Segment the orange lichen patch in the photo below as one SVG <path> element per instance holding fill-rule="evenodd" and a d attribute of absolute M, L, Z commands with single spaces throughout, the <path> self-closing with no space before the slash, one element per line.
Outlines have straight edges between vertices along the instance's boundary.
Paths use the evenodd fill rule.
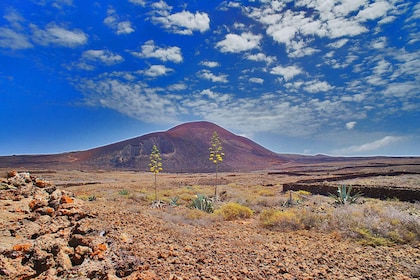
<path fill-rule="evenodd" d="M 25 213 L 25 211 L 23 210 L 19 207 L 15 209 L 15 212 L 18 213 Z"/>
<path fill-rule="evenodd" d="M 51 207 L 46 207 L 45 209 L 45 213 L 51 216 L 54 212 L 55 210 Z"/>
<path fill-rule="evenodd" d="M 68 196 L 64 195 L 60 198 L 62 199 L 60 200 L 62 204 L 68 203 L 72 203 L 74 200 L 74 199 Z"/>
<path fill-rule="evenodd" d="M 43 207 L 47 205 L 47 201 L 46 200 L 34 199 L 33 200 L 32 199 L 28 205 L 31 211 L 33 211 L 39 208 Z"/>
<path fill-rule="evenodd" d="M 29 249 L 33 246 L 30 244 L 17 244 L 13 246 L 13 250 L 16 251 L 21 251 L 25 252 L 29 251 Z"/>
<path fill-rule="evenodd" d="M 97 249 L 101 251 L 105 251 L 107 248 L 106 244 L 102 243 L 101 243 L 97 245 Z"/>
<path fill-rule="evenodd" d="M 18 174 L 16 170 L 11 170 L 13 171 L 9 171 L 7 174 L 7 177 L 10 178 L 17 176 L 17 174 Z"/>
<path fill-rule="evenodd" d="M 30 200 L 29 207 L 31 210 L 34 209 L 37 203 L 37 202 L 34 198 L 31 202 Z"/>
<path fill-rule="evenodd" d="M 41 187 L 42 188 L 47 186 L 48 184 L 48 182 L 44 180 L 37 178 L 35 180 L 35 184 L 37 187 Z"/>
<path fill-rule="evenodd" d="M 97 256 L 98 259 L 103 259 L 104 257 L 104 250 L 105 252 L 107 248 L 106 244 L 102 243 L 101 243 L 96 246 L 96 250 L 91 254 L 92 257 Z"/>

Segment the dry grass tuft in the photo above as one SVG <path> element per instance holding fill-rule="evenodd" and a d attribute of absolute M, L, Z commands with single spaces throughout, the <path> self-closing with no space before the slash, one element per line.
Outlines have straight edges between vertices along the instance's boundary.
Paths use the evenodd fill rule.
<path fill-rule="evenodd" d="M 237 203 L 231 202 L 221 206 L 221 207 L 214 212 L 214 215 L 219 216 L 220 216 L 225 220 L 233 220 L 250 218 L 253 215 L 253 211 L 249 208 L 245 206 L 239 204 Z"/>

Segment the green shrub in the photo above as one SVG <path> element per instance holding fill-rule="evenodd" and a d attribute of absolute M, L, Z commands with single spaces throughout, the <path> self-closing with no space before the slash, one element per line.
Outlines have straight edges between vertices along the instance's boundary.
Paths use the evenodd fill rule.
<path fill-rule="evenodd" d="M 260 221 L 263 226 L 269 228 L 278 228 L 288 230 L 295 230 L 304 228 L 304 227 L 295 211 L 293 210 L 282 211 L 273 209 L 269 209 L 263 211 L 260 215 Z"/>
<path fill-rule="evenodd" d="M 170 198 L 169 203 L 169 205 L 175 207 L 173 206 L 177 206 L 179 205 L 178 203 L 179 197 L 172 197 L 174 198 Z"/>
<path fill-rule="evenodd" d="M 196 198 L 192 201 L 192 208 L 195 208 L 204 211 L 208 213 L 213 213 L 214 211 L 214 209 L 212 201 L 205 195 L 201 194 L 197 194 Z"/>
<path fill-rule="evenodd" d="M 356 203 L 359 198 L 361 197 L 361 193 L 359 192 L 353 195 L 351 195 L 352 186 L 348 187 L 346 185 L 342 185 L 338 187 L 337 188 L 337 195 L 333 194 L 330 194 L 331 197 L 335 199 L 335 203 L 341 205 L 352 204 Z"/>
<path fill-rule="evenodd" d="M 375 247 L 380 246 L 389 246 L 393 245 L 393 242 L 387 238 L 380 236 L 376 235 L 370 230 L 366 228 L 357 228 L 353 231 L 359 235 L 359 243 L 366 245 Z"/>
<path fill-rule="evenodd" d="M 412 215 L 396 207 L 390 206 L 384 207 L 380 204 L 373 204 L 353 205 L 348 205 L 336 208 L 326 216 L 323 223 L 322 230 L 327 231 L 332 231 L 336 230 L 340 231 L 343 235 L 357 240 L 361 243 L 365 245 L 377 246 L 395 244 L 405 244 L 418 242 L 420 239 L 420 218 L 417 214 Z"/>
<path fill-rule="evenodd" d="M 119 193 L 119 195 L 128 197 L 129 195 L 129 191 L 125 189 L 124 190 L 120 190 Z"/>
<path fill-rule="evenodd" d="M 249 218 L 253 215 L 253 211 L 249 208 L 240 204 L 231 202 L 223 205 L 218 209 L 215 212 L 216 215 L 219 215 L 223 217 L 223 220 L 229 220 L 242 219 Z"/>

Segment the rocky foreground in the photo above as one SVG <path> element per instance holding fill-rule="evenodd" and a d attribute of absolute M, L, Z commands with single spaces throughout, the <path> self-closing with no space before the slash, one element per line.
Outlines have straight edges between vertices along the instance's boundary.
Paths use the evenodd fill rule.
<path fill-rule="evenodd" d="M 111 201 L 99 200 L 90 202 L 77 199 L 72 193 L 58 188 L 53 184 L 25 173 L 9 172 L 5 178 L 0 178 L 0 279 L 420 279 L 420 249 L 418 245 L 403 245 L 388 247 L 369 247 L 341 238 L 338 233 L 324 234 L 313 231 L 278 232 L 262 228 L 255 219 L 240 221 L 204 221 L 188 222 L 176 215 L 183 208 L 171 208 L 151 210 L 143 206 L 129 207 L 122 201 Z"/>

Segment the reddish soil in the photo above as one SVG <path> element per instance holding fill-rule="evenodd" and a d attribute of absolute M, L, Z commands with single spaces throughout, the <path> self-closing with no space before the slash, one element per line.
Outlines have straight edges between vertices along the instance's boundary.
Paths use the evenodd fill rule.
<path fill-rule="evenodd" d="M 227 192 L 227 200 L 261 195 L 273 191 L 274 197 L 264 197 L 264 205 L 257 202 L 252 205 L 255 215 L 251 219 L 224 221 L 207 214 L 199 214 L 183 205 L 153 210 L 147 197 L 153 193 L 152 188 L 153 177 L 147 173 L 126 172 L 34 171 L 29 175 L 14 173 L 3 176 L 0 194 L 1 227 L 0 266 L 0 279 L 420 279 L 420 245 L 417 241 L 410 244 L 374 247 L 363 245 L 336 232 L 325 233 L 314 230 L 293 230 L 271 229 L 263 227 L 258 219 L 259 207 L 263 207 L 281 195 L 282 184 L 303 179 L 301 175 L 268 175 L 264 172 L 256 173 L 221 173 L 220 189 Z M 159 196 L 178 190 L 212 190 L 213 174 L 159 174 Z M 419 178 L 417 174 L 413 179 L 396 176 L 394 181 L 406 182 L 406 186 L 419 183 Z M 179 192 L 180 197 L 187 194 Z"/>

